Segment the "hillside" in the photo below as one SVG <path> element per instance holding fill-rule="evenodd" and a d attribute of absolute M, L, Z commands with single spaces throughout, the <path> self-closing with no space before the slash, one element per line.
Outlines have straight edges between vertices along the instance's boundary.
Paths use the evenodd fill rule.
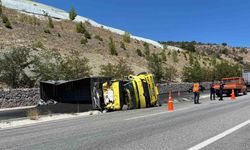
<path fill-rule="evenodd" d="M 2 35 L 0 38 L 1 43 L 1 48 L 0 50 L 2 53 L 10 50 L 14 47 L 25 47 L 38 48 L 39 50 L 46 49 L 52 49 L 57 50 L 66 55 L 72 50 L 75 50 L 81 52 L 83 56 L 88 58 L 93 71 L 93 75 L 98 75 L 99 71 L 100 65 L 110 63 L 115 63 L 121 58 L 125 59 L 129 66 L 131 66 L 135 73 L 138 73 L 144 71 L 148 71 L 147 64 L 147 60 L 143 57 L 138 56 L 137 49 L 141 50 L 144 54 L 145 47 L 145 43 L 148 43 L 150 52 L 153 53 L 159 53 L 164 52 L 159 43 L 149 40 L 143 38 L 131 36 L 131 42 L 124 42 L 123 35 L 116 33 L 112 31 L 108 28 L 103 27 L 96 27 L 96 25 L 92 25 L 90 21 L 85 21 L 84 26 L 91 35 L 91 37 L 86 44 L 81 44 L 82 34 L 76 32 L 76 22 L 68 20 L 53 18 L 54 29 L 49 29 L 51 33 L 45 33 L 45 29 L 47 29 L 48 24 L 48 20 L 47 16 L 30 13 L 26 11 L 19 11 L 3 7 L 3 12 L 9 19 L 12 25 L 12 29 L 5 28 L 3 23 L 0 23 L 0 34 Z M 114 40 L 116 49 L 118 53 L 118 56 L 114 56 L 110 55 L 109 48 L 109 40 L 110 36 Z M 165 51 L 166 56 L 171 51 L 178 50 L 178 48 L 169 46 Z M 125 44 L 125 48 L 121 48 L 121 44 Z M 180 67 L 182 66 L 180 63 Z"/>
<path fill-rule="evenodd" d="M 227 43 L 216 44 L 214 43 L 205 43 L 193 41 L 191 42 L 178 42 L 168 41 L 166 42 L 160 42 L 160 43 L 177 47 L 191 51 L 202 55 L 213 56 L 227 60 L 231 62 L 237 62 L 243 65 L 248 65 L 250 62 L 250 58 L 249 51 L 250 53 L 250 48 L 244 47 L 235 47 L 227 45 Z"/>
<path fill-rule="evenodd" d="M 33 54 L 39 56 L 38 54 L 48 50 L 58 52 L 65 57 L 70 56 L 72 51 L 77 51 L 80 57 L 84 57 L 89 60 L 88 64 L 91 68 L 91 76 L 100 76 L 100 70 L 102 65 L 112 64 L 116 64 L 122 60 L 132 69 L 135 74 L 146 71 L 152 71 L 152 68 L 158 71 L 158 75 L 165 80 L 180 82 L 182 81 L 183 68 L 190 65 L 191 61 L 196 60 L 202 67 L 211 68 L 212 62 L 215 58 L 219 63 L 223 60 L 228 60 L 232 63 L 248 63 L 249 57 L 247 48 L 235 48 L 228 46 L 203 44 L 197 43 L 191 43 L 195 50 L 190 50 L 189 46 L 190 42 L 183 44 L 183 42 L 161 42 L 161 44 L 155 41 L 135 36 L 128 32 L 99 24 L 92 20 L 81 16 L 77 16 L 74 21 L 69 20 L 68 13 L 58 9 L 31 1 L 21 0 L 22 1 L 12 0 L 2 0 L 2 16 L 7 16 L 11 24 L 11 28 L 6 27 L 4 21 L 0 21 L 0 56 L 7 52 L 9 52 L 15 48 L 23 47 L 31 49 Z M 83 22 L 84 33 L 79 33 L 76 28 L 79 27 L 79 22 Z M 110 46 L 111 40 L 116 51 L 117 55 L 112 55 Z"/>

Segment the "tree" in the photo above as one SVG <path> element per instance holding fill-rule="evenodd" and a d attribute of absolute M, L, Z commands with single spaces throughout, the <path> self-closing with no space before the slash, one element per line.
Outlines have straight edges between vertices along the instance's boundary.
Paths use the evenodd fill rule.
<path fill-rule="evenodd" d="M 6 24 L 5 22 L 5 27 L 11 29 L 12 29 L 12 26 L 9 20 L 7 20 Z"/>
<path fill-rule="evenodd" d="M 222 46 L 227 46 L 227 43 L 223 42 L 225 43 L 222 43 Z"/>
<path fill-rule="evenodd" d="M 103 65 L 101 66 L 101 70 L 99 74 L 103 76 L 109 76 L 113 77 L 117 79 L 123 79 L 124 77 L 134 73 L 131 67 L 127 65 L 127 64 L 124 59 L 120 59 L 118 63 L 119 64 L 114 64 L 108 63 L 107 65 Z"/>
<path fill-rule="evenodd" d="M 48 27 L 50 28 L 54 28 L 54 26 L 52 18 L 49 16 L 48 17 Z"/>
<path fill-rule="evenodd" d="M 77 51 L 72 51 L 64 60 L 63 64 L 62 71 L 65 75 L 64 79 L 66 80 L 79 79 L 77 78 L 89 77 L 92 73 L 91 71 L 91 67 L 88 65 L 89 61 L 87 58 L 83 57 L 81 57 L 80 53 Z"/>
<path fill-rule="evenodd" d="M 220 63 L 215 65 L 214 68 L 214 72 L 216 80 L 221 80 L 221 78 L 230 77 L 234 77 L 241 76 L 242 67 L 238 64 L 231 64 L 227 61 L 223 61 Z"/>
<path fill-rule="evenodd" d="M 178 55 L 177 51 L 173 51 L 172 56 L 172 58 L 173 62 L 178 63 L 179 59 L 178 60 Z"/>
<path fill-rule="evenodd" d="M 124 42 L 121 41 L 120 44 L 120 48 L 124 49 L 125 51 L 126 49 Z"/>
<path fill-rule="evenodd" d="M 106 64 L 108 65 L 101 65 L 101 70 L 99 74 L 103 76 L 113 77 L 116 69 L 115 67 L 116 66 L 110 63 Z"/>
<path fill-rule="evenodd" d="M 126 32 L 125 32 L 123 36 L 123 41 L 127 43 L 130 43 L 130 33 Z"/>
<path fill-rule="evenodd" d="M 109 48 L 111 55 L 116 55 L 117 57 L 118 54 L 116 50 L 115 44 L 112 37 L 109 37 L 110 42 L 109 43 Z"/>
<path fill-rule="evenodd" d="M 148 67 L 151 73 L 153 73 L 157 82 L 160 82 L 163 76 L 162 61 L 162 60 L 159 55 L 158 55 L 154 53 L 153 52 L 148 61 Z"/>
<path fill-rule="evenodd" d="M 32 62 L 33 64 L 35 60 L 30 54 L 30 49 L 24 48 L 16 48 L 11 51 L 7 53 L 4 53 L 2 58 L 0 60 L 0 81 L 4 83 L 5 83 L 13 88 L 22 87 L 33 87 L 34 85 L 34 81 L 29 75 L 27 72 L 31 66 Z"/>
<path fill-rule="evenodd" d="M 144 41 L 143 47 L 144 45 L 144 53 L 145 57 L 147 60 L 150 59 L 150 51 L 149 44 L 145 42 Z"/>
<path fill-rule="evenodd" d="M 141 50 L 139 49 L 137 49 L 136 52 L 138 56 L 142 57 L 143 55 Z"/>
<path fill-rule="evenodd" d="M 165 52 L 165 50 L 164 50 L 160 53 L 161 55 L 162 61 L 166 61 L 167 60 Z"/>
<path fill-rule="evenodd" d="M 176 78 L 177 74 L 177 71 L 175 67 L 173 66 L 168 66 L 164 68 L 164 74 L 163 79 L 170 81 L 172 81 Z"/>
<path fill-rule="evenodd" d="M 82 58 L 78 51 L 72 51 L 69 55 L 64 58 L 58 51 L 54 50 L 50 50 L 46 51 L 40 55 L 41 59 L 40 61 L 34 64 L 34 72 L 36 77 L 40 80 L 71 80 L 79 78 L 87 77 L 91 75 L 91 68 L 88 64 L 89 60 L 87 58 L 83 57 Z"/>
<path fill-rule="evenodd" d="M 63 66 L 63 59 L 61 55 L 58 51 L 52 50 L 45 50 L 47 51 L 43 51 L 43 53 L 39 55 L 40 59 L 40 61 L 39 61 L 34 64 L 34 68 L 33 73 L 34 71 L 35 77 L 39 80 L 45 81 L 48 80 L 62 80 L 64 79 L 64 75 L 62 70 Z"/>
<path fill-rule="evenodd" d="M 74 7 L 71 7 L 69 14 L 69 19 L 73 21 L 73 19 L 74 21 L 77 15 L 76 11 L 75 11 Z"/>
<path fill-rule="evenodd" d="M 189 52 L 189 64 L 192 65 L 193 65 L 194 61 L 194 59 L 192 53 Z"/>
<path fill-rule="evenodd" d="M 10 28 L 8 29 L 12 29 L 11 23 L 10 22 L 7 16 L 6 15 L 2 15 L 2 22 L 4 23 L 5 27 Z"/>
<path fill-rule="evenodd" d="M 183 80 L 186 82 L 199 82 L 203 81 L 203 71 L 199 63 L 197 62 L 195 62 L 194 65 L 190 66 L 188 66 L 184 67 L 183 72 Z"/>
<path fill-rule="evenodd" d="M 80 22 L 76 24 L 76 29 L 77 33 L 82 33 L 83 35 L 86 31 L 86 30 L 82 22 L 80 20 Z"/>
<path fill-rule="evenodd" d="M 214 67 L 215 66 L 217 62 L 216 54 L 214 53 L 213 52 L 211 63 Z"/>

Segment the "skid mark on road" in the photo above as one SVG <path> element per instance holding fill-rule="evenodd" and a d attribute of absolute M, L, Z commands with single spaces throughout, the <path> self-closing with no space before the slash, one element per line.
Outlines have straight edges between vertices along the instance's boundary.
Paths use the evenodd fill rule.
<path fill-rule="evenodd" d="M 190 148 L 187 150 L 199 150 L 203 148 L 212 143 L 213 143 L 218 140 L 234 132 L 247 125 L 250 124 L 250 120 L 248 120 L 232 128 L 227 130 L 222 133 L 215 136 L 205 141 Z"/>

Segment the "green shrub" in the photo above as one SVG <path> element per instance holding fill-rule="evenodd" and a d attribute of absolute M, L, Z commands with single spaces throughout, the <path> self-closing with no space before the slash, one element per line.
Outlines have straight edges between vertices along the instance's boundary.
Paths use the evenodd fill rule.
<path fill-rule="evenodd" d="M 2 15 L 2 17 L 1 15 L 2 21 L 4 24 L 8 21 L 9 21 L 8 17 L 6 15 Z"/>
<path fill-rule="evenodd" d="M 123 41 L 127 43 L 130 43 L 130 33 L 126 32 L 125 32 L 123 36 Z"/>
<path fill-rule="evenodd" d="M 141 50 L 139 49 L 137 49 L 136 52 L 138 56 L 142 57 L 143 55 Z"/>
<path fill-rule="evenodd" d="M 73 21 L 76 17 L 77 15 L 76 11 L 75 11 L 74 7 L 71 7 L 69 14 L 69 19 Z"/>
<path fill-rule="evenodd" d="M 109 40 L 110 40 L 109 43 L 109 50 L 111 55 L 116 55 L 117 57 L 118 54 L 116 50 L 115 44 L 112 37 L 110 37 Z"/>
<path fill-rule="evenodd" d="M 191 53 L 189 53 L 189 64 L 192 65 L 193 65 L 194 61 L 193 54 Z"/>
<path fill-rule="evenodd" d="M 52 18 L 49 16 L 48 17 L 48 27 L 50 28 L 54 28 L 54 26 Z"/>
<path fill-rule="evenodd" d="M 85 38 L 90 39 L 91 39 L 91 34 L 86 30 L 84 33 Z"/>
<path fill-rule="evenodd" d="M 144 45 L 144 54 L 147 60 L 148 58 L 149 60 L 150 54 L 149 44 L 145 42 L 144 41 L 143 47 Z"/>
<path fill-rule="evenodd" d="M 12 50 L 3 54 L 3 57 L 0 57 L 0 82 L 4 83 L 8 85 L 13 88 L 24 87 L 33 87 L 35 82 L 34 81 L 27 72 L 32 65 L 35 61 L 36 60 L 30 53 L 30 49 L 26 48 L 16 48 Z"/>
<path fill-rule="evenodd" d="M 5 23 L 5 27 L 11 29 L 12 29 L 12 27 L 10 21 L 9 20 Z"/>
<path fill-rule="evenodd" d="M 152 53 L 153 54 L 149 57 L 148 62 L 148 68 L 150 71 L 150 72 L 154 74 L 156 82 L 160 82 L 162 80 L 164 72 L 163 71 L 162 64 L 162 60 L 160 56 L 158 54 Z"/>
<path fill-rule="evenodd" d="M 101 66 L 101 70 L 99 74 L 103 76 L 110 76 L 115 78 L 116 79 L 123 79 L 124 77 L 134 73 L 131 67 L 128 65 L 127 64 L 124 59 L 120 59 L 118 64 L 114 64 L 114 65 L 110 63 L 106 64 L 108 65 L 103 65 Z"/>
<path fill-rule="evenodd" d="M 32 108 L 27 110 L 27 114 L 26 114 L 29 119 L 32 120 L 38 120 L 39 118 L 39 112 L 38 108 Z"/>
<path fill-rule="evenodd" d="M 88 42 L 87 38 L 81 38 L 81 39 L 80 43 L 84 45 L 88 43 Z"/>
<path fill-rule="evenodd" d="M 3 15 L 2 15 L 1 19 L 2 17 L 2 22 L 3 22 L 6 28 L 12 29 L 11 23 L 10 22 L 7 16 Z"/>
<path fill-rule="evenodd" d="M 165 50 L 164 50 L 160 53 L 162 60 L 162 61 L 166 61 L 167 60 L 165 52 Z"/>
<path fill-rule="evenodd" d="M 37 40 L 33 42 L 32 45 L 33 48 L 44 48 L 44 47 L 43 43 L 39 40 Z"/>
<path fill-rule="evenodd" d="M 41 58 L 40 61 L 34 64 L 34 73 L 36 78 L 40 80 L 71 80 L 80 78 L 84 77 L 88 77 L 92 74 L 91 72 L 91 68 L 88 64 L 89 60 L 81 55 L 76 51 L 72 51 L 68 56 L 64 57 L 56 50 L 46 50 L 48 51 L 43 51 L 43 52 L 39 57 Z"/>
<path fill-rule="evenodd" d="M 50 30 L 47 28 L 45 28 L 43 29 L 44 33 L 51 34 Z"/>
<path fill-rule="evenodd" d="M 178 55 L 177 51 L 173 51 L 172 56 L 172 58 L 173 62 L 178 63 L 179 62 Z"/>
<path fill-rule="evenodd" d="M 76 29 L 77 33 L 82 33 L 83 35 L 86 31 L 86 30 L 82 22 L 80 22 L 76 24 Z"/>
<path fill-rule="evenodd" d="M 103 40 L 99 35 L 95 35 L 95 39 L 100 40 L 98 41 L 103 41 Z"/>
<path fill-rule="evenodd" d="M 224 48 L 220 50 L 221 53 L 227 55 L 229 52 L 230 51 L 226 48 Z"/>
<path fill-rule="evenodd" d="M 164 68 L 164 74 L 163 79 L 167 80 L 168 81 L 172 81 L 176 78 L 177 74 L 177 71 L 175 67 L 173 66 L 168 66 Z"/>
<path fill-rule="evenodd" d="M 124 49 L 125 51 L 126 49 L 124 42 L 121 41 L 120 44 L 120 48 Z"/>

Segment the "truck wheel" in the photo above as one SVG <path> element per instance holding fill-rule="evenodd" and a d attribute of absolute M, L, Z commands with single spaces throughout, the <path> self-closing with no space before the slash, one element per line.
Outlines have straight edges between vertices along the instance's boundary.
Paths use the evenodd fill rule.
<path fill-rule="evenodd" d="M 243 95 L 247 95 L 247 91 L 245 91 L 244 90 Z"/>
<path fill-rule="evenodd" d="M 239 96 L 239 90 L 238 92 L 236 89 L 235 94 L 236 97 Z"/>

